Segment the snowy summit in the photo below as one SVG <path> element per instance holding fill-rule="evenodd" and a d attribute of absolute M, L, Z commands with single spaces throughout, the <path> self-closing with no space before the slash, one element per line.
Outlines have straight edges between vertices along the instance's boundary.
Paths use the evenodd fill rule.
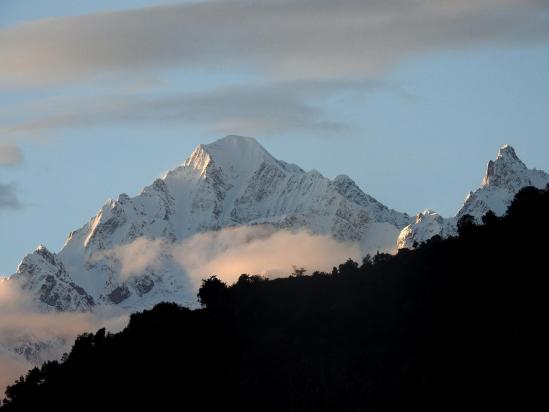
<path fill-rule="evenodd" d="M 436 235 L 447 237 L 457 233 L 457 221 L 466 214 L 473 216 L 478 222 L 488 211 L 492 211 L 499 216 L 503 215 L 520 189 L 529 186 L 544 188 L 549 182 L 549 175 L 543 171 L 528 168 L 518 157 L 513 147 L 504 144 L 500 149 L 495 160 L 489 161 L 480 188 L 468 194 L 462 206 L 454 218 L 444 218 L 432 211 L 417 214 L 416 222 L 404 228 L 398 237 L 397 244 L 398 248 L 412 248 L 416 244 L 423 242 Z"/>

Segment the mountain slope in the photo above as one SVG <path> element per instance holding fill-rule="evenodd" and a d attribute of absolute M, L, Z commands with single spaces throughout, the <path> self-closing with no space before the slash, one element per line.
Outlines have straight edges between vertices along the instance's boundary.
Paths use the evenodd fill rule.
<path fill-rule="evenodd" d="M 41 246 L 24 258 L 14 274 L 6 281 L 20 289 L 40 312 L 87 312 L 114 311 L 125 314 L 148 308 L 161 301 L 171 301 L 192 307 L 196 307 L 196 285 L 182 266 L 174 261 L 169 248 L 183 245 L 194 236 L 228 228 L 261 228 L 258 233 L 270 233 L 279 229 L 310 232 L 359 245 L 363 254 L 394 250 L 395 246 L 409 248 L 436 235 L 446 237 L 456 234 L 458 218 L 467 212 L 479 218 L 489 209 L 501 214 L 519 189 L 528 185 L 543 187 L 549 178 L 545 172 L 527 169 L 510 146 L 503 146 L 496 160 L 490 163 L 481 188 L 470 194 L 456 217 L 446 219 L 429 210 L 418 215 L 415 224 L 408 215 L 388 208 L 363 192 L 349 176 L 341 175 L 330 181 L 315 170 L 306 172 L 297 166 L 276 159 L 252 138 L 228 136 L 211 144 L 198 146 L 182 165 L 168 172 L 132 198 L 123 193 L 115 200 L 108 200 L 89 222 L 71 233 L 60 253 L 54 253 Z M 13 342 L 5 349 L 33 361 L 40 358 L 40 348 L 53 346 L 66 341 L 25 338 L 24 342 Z M 131 275 L 125 273 L 123 260 L 117 251 L 130 246 L 130 260 L 138 260 L 153 247 L 157 256 L 153 264 L 147 264 Z M 196 251 L 183 249 L 183 253 L 191 254 Z"/>
<path fill-rule="evenodd" d="M 489 211 L 494 212 L 498 217 L 503 215 L 520 189 L 529 186 L 544 188 L 549 182 L 549 174 L 537 169 L 530 169 L 521 161 L 512 147 L 504 144 L 500 149 L 495 160 L 488 163 L 485 175 L 479 188 L 466 196 L 464 203 L 454 218 L 444 218 L 435 212 L 427 210 L 417 215 L 416 221 L 403 229 L 399 235 L 397 242 L 397 248 L 410 248 L 431 238 L 436 235 L 446 237 L 457 234 L 457 223 L 464 215 L 471 215 L 478 221 Z"/>
<path fill-rule="evenodd" d="M 204 309 L 192 310 L 165 303 L 133 316 L 124 332 L 108 335 L 104 329 L 80 336 L 64 362 L 50 362 L 31 371 L 6 391 L 8 400 L 1 412 L 39 410 L 46 405 L 57 411 L 76 410 L 85 402 L 86 409 L 101 410 L 107 405 L 113 410 L 173 410 L 185 405 L 189 410 L 286 411 L 465 411 L 473 405 L 480 410 L 545 410 L 547 402 L 545 377 L 547 344 L 548 278 L 542 268 L 546 267 L 546 234 L 549 230 L 549 190 L 525 189 L 518 194 L 506 217 L 489 219 L 485 226 L 471 225 L 454 238 L 429 242 L 413 250 L 401 250 L 397 255 L 379 255 L 361 265 L 348 260 L 332 272 L 270 280 L 243 275 L 231 287 L 214 278 L 206 280 L 199 292 Z"/>
<path fill-rule="evenodd" d="M 408 215 L 391 210 L 363 192 L 349 177 L 341 175 L 330 181 L 316 171 L 305 172 L 297 166 L 275 159 L 255 139 L 239 136 L 228 136 L 211 144 L 198 146 L 182 165 L 168 172 L 133 198 L 123 194 L 116 200 L 109 200 L 87 224 L 69 235 L 62 250 L 56 255 L 41 247 L 26 257 L 10 279 L 35 296 L 42 310 L 78 311 L 87 310 L 97 305 L 115 305 L 131 311 L 165 300 L 191 305 L 195 304 L 195 291 L 181 267 L 175 264 L 167 253 L 160 256 L 161 263 L 145 269 L 129 279 L 121 273 L 121 261 L 111 251 L 142 238 L 162 240 L 166 244 L 175 244 L 198 233 L 245 225 L 268 225 L 277 229 L 306 230 L 314 234 L 330 235 L 337 240 L 359 242 L 365 252 L 392 248 L 399 231 L 412 221 Z"/>

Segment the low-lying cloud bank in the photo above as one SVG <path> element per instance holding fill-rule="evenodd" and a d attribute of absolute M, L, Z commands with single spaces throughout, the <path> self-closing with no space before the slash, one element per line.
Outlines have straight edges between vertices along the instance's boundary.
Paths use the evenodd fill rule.
<path fill-rule="evenodd" d="M 110 331 L 115 332 L 120 330 L 127 324 L 128 315 L 107 310 L 102 310 L 95 313 L 65 313 L 53 312 L 45 313 L 37 311 L 30 297 L 12 282 L 0 279 L 0 400 L 6 386 L 13 383 L 18 377 L 26 373 L 29 368 L 41 364 L 44 360 L 59 359 L 64 352 L 68 352 L 76 336 L 85 332 L 93 332 L 102 327 L 106 327 Z"/>
<path fill-rule="evenodd" d="M 234 283 L 240 274 L 258 274 L 272 278 L 288 276 L 292 271 L 293 266 L 305 267 L 310 271 L 317 270 L 330 271 L 332 267 L 350 258 L 361 259 L 361 251 L 358 244 L 338 242 L 330 236 L 322 235 L 314 235 L 303 231 L 293 232 L 285 230 L 272 232 L 265 228 L 244 227 L 225 229 L 221 231 L 199 234 L 176 246 L 173 253 L 174 260 L 182 266 L 196 283 L 209 274 L 218 276 L 227 283 Z"/>
<path fill-rule="evenodd" d="M 330 271 L 332 267 L 350 258 L 360 260 L 363 254 L 358 243 L 340 242 L 327 235 L 315 235 L 305 231 L 277 230 L 269 225 L 258 225 L 229 228 L 197 234 L 181 242 L 173 243 L 158 239 L 139 238 L 129 244 L 114 248 L 101 254 L 120 262 L 120 275 L 124 281 L 132 276 L 139 275 L 149 269 L 153 270 L 164 263 L 166 257 L 173 260 L 191 280 L 197 288 L 202 279 L 214 274 L 229 284 L 235 282 L 241 274 L 258 274 L 272 278 L 287 276 L 291 273 L 293 266 L 305 267 L 311 271 L 316 270 Z"/>
<path fill-rule="evenodd" d="M 166 263 L 167 258 L 180 269 L 181 276 L 187 276 L 197 290 L 202 279 L 215 274 L 229 284 L 235 282 L 242 273 L 257 274 L 273 278 L 287 276 L 292 273 L 293 266 L 305 267 L 310 273 L 315 270 L 330 271 L 332 267 L 350 258 L 360 260 L 363 253 L 358 243 L 340 242 L 329 236 L 312 234 L 304 231 L 279 230 L 270 225 L 258 225 L 229 228 L 198 234 L 180 242 L 170 242 L 166 240 L 141 237 L 128 244 L 116 247 L 92 258 L 98 260 L 106 258 L 116 267 L 122 282 Z M 31 299 L 12 282 L 0 280 L 0 397 L 5 387 L 31 367 L 45 360 L 59 358 L 63 352 L 70 350 L 73 340 L 78 334 L 94 331 L 102 327 L 112 331 L 121 330 L 127 322 L 128 314 L 118 312 L 112 308 L 101 308 L 93 313 L 43 313 L 37 311 Z M 30 361 L 17 354 L 14 350 L 22 351 L 28 348 L 31 352 Z M 35 355 L 35 343 L 41 346 Z"/>

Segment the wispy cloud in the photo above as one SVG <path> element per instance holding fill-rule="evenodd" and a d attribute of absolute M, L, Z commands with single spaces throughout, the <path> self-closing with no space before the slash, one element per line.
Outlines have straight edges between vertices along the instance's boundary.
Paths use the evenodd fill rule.
<path fill-rule="evenodd" d="M 144 237 L 140 237 L 131 243 L 123 245 L 119 245 L 111 249 L 92 256 L 91 261 L 99 261 L 105 258 L 118 263 L 120 268 L 120 280 L 124 281 L 134 276 L 142 275 L 146 269 L 153 269 L 161 264 L 160 260 L 161 254 L 171 254 L 170 245 L 161 239 L 148 239 Z"/>
<path fill-rule="evenodd" d="M 7 209 L 18 209 L 22 207 L 22 205 L 18 198 L 15 185 L 12 183 L 6 184 L 0 183 L 0 211 Z"/>
<path fill-rule="evenodd" d="M 47 19 L 16 25 L 0 31 L 0 87 L 50 89 L 52 85 L 75 83 L 84 87 L 65 98 L 49 99 L 35 110 L 24 105 L 16 109 L 6 107 L 0 121 L 0 139 L 39 136 L 66 128 L 92 127 L 116 124 L 168 123 L 172 122 L 218 134 L 266 135 L 305 131 L 315 135 L 349 134 L 357 131 L 356 126 L 323 105 L 340 92 L 365 93 L 380 85 L 385 72 L 407 59 L 441 50 L 488 45 L 532 44 L 549 41 L 549 2 L 541 0 L 396 0 L 386 1 L 341 0 L 336 2 L 324 0 L 211 0 L 79 16 Z M 234 75 L 240 79 L 238 83 L 218 82 L 208 90 L 197 91 L 175 86 L 171 88 L 164 75 L 166 68 L 179 79 L 200 71 L 202 84 L 209 84 L 208 79 Z M 120 78 L 162 79 L 161 83 L 129 92 L 120 89 Z M 89 95 L 83 92 L 97 89 L 108 91 Z"/>
<path fill-rule="evenodd" d="M 143 70 L 178 66 L 218 72 L 244 68 L 274 77 L 290 79 L 332 78 L 341 76 L 360 77 L 377 72 L 410 56 L 440 49 L 485 44 L 546 41 L 549 36 L 548 12 L 549 3 L 541 0 L 401 0 L 385 1 L 341 0 L 336 2 L 324 0 L 236 0 L 232 1 L 211 1 L 44 20 L 17 25 L 0 32 L 0 77 L 2 83 L 26 85 L 94 78 L 106 73 Z"/>
<path fill-rule="evenodd" d="M 390 89 L 394 86 L 378 82 L 344 83 L 346 82 L 299 82 L 236 85 L 198 92 L 177 92 L 104 95 L 56 97 L 14 109 L 25 113 L 26 120 L 10 124 L 8 118 L 0 128 L 0 134 L 14 138 L 38 136 L 68 128 L 91 127 L 126 123 L 139 124 L 147 123 L 156 124 L 177 123 L 192 127 L 200 127 L 211 133 L 224 134 L 264 135 L 294 131 L 308 131 L 320 135 L 348 133 L 353 131 L 353 125 L 347 124 L 333 113 L 328 113 L 322 105 L 315 102 L 339 92 L 357 94 L 357 90 Z"/>
<path fill-rule="evenodd" d="M 15 144 L 11 143 L 0 143 L 0 166 L 15 166 L 20 164 L 23 160 L 23 155 L 20 149 Z"/>

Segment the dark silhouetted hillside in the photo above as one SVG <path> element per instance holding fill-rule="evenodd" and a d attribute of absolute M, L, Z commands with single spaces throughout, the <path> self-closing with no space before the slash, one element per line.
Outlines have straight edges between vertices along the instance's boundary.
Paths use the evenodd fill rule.
<path fill-rule="evenodd" d="M 46 410 L 130 410 L 134 408 L 153 410 L 320 411 L 468 410 L 479 409 L 546 410 L 547 379 L 546 374 L 549 238 L 549 191 L 527 188 L 519 193 L 504 219 L 488 213 L 481 227 L 465 217 L 459 224 L 460 237 L 445 240 L 434 239 L 414 250 L 402 250 L 395 256 L 381 254 L 360 263 L 348 261 L 330 272 L 272 280 L 243 274 L 235 285 L 227 286 L 214 277 L 206 279 L 198 295 L 205 309 L 192 311 L 173 304 L 160 304 L 151 310 L 133 315 L 126 329 L 118 334 L 105 334 L 104 330 L 80 336 L 64 362 L 49 362 L 33 370 L 7 390 L 7 403 L 1 411 Z"/>

